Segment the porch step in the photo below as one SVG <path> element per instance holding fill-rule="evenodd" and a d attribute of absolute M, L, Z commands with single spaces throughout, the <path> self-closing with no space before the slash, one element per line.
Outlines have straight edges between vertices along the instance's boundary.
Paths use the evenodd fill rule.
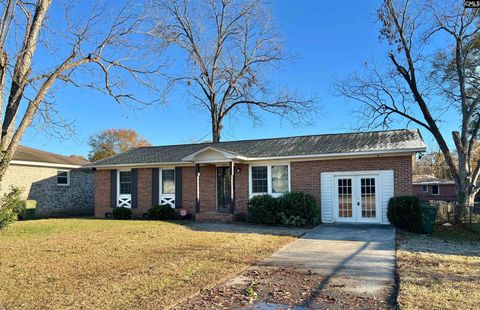
<path fill-rule="evenodd" d="M 231 222 L 235 221 L 235 214 L 227 213 L 216 212 L 212 211 L 213 212 L 207 212 L 197 213 L 195 216 L 195 221 L 200 223 L 205 222 L 224 223 Z"/>

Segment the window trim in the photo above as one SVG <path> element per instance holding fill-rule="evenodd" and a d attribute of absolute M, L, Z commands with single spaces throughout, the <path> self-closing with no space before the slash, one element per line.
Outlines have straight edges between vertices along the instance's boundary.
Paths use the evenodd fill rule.
<path fill-rule="evenodd" d="M 291 173 L 290 162 L 258 162 L 260 163 L 250 164 L 249 167 L 249 198 L 259 195 L 268 194 L 274 197 L 278 197 L 283 195 L 285 193 L 273 193 L 272 188 L 272 177 L 271 172 L 272 166 L 287 166 L 288 184 L 288 188 L 287 192 L 291 192 Z M 253 193 L 252 178 L 252 167 L 256 167 L 259 166 L 267 166 L 267 192 L 263 193 Z"/>
<path fill-rule="evenodd" d="M 121 194 L 120 191 L 120 173 L 123 172 L 132 172 L 131 169 L 120 169 L 118 170 L 117 171 L 117 199 L 118 201 L 118 197 L 123 196 L 123 197 L 130 196 L 131 198 L 131 193 L 129 194 Z M 131 185 L 131 180 L 130 183 Z"/>
<path fill-rule="evenodd" d="M 57 186 L 66 187 L 70 186 L 70 170 L 57 170 L 56 180 Z M 65 172 L 67 173 L 67 183 L 65 184 L 58 183 L 59 172 L 60 173 L 62 173 Z"/>
<path fill-rule="evenodd" d="M 159 171 L 159 194 L 161 199 L 161 196 L 170 195 L 174 196 L 176 193 L 176 177 L 175 168 L 160 168 Z M 163 193 L 163 171 L 165 170 L 172 170 L 174 178 L 173 177 L 174 187 L 174 193 Z"/>
<path fill-rule="evenodd" d="M 428 185 L 422 185 L 422 193 L 428 193 L 429 192 L 428 187 Z"/>
<path fill-rule="evenodd" d="M 440 186 L 438 185 L 432 185 L 432 195 L 435 196 L 439 196 L 440 194 Z M 438 190 L 437 193 L 434 193 L 433 188 L 436 187 L 437 187 Z"/>

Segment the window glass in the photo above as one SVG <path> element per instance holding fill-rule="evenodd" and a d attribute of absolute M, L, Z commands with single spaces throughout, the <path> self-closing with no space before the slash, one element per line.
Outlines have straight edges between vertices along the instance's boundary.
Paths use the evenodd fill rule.
<path fill-rule="evenodd" d="M 69 183 L 69 175 L 68 171 L 58 171 L 57 174 L 57 185 L 68 185 Z"/>
<path fill-rule="evenodd" d="M 428 186 L 424 185 L 422 187 L 422 191 L 425 193 L 429 192 L 428 191 Z"/>
<path fill-rule="evenodd" d="M 439 187 L 437 185 L 433 185 L 435 186 L 432 186 L 432 195 L 439 195 Z"/>
<path fill-rule="evenodd" d="M 272 193 L 286 193 L 288 190 L 288 166 L 286 165 L 282 165 L 280 166 L 273 166 L 271 167 L 272 189 Z"/>
<path fill-rule="evenodd" d="M 255 193 L 268 193 L 268 181 L 267 166 L 254 166 L 256 167 L 252 167 L 252 192 Z"/>
<path fill-rule="evenodd" d="M 121 171 L 119 172 L 120 184 L 120 194 L 122 195 L 126 195 L 131 194 L 131 172 L 129 171 Z"/>
<path fill-rule="evenodd" d="M 164 194 L 175 194 L 175 172 L 172 168 L 168 170 L 162 170 L 162 189 L 161 193 Z"/>

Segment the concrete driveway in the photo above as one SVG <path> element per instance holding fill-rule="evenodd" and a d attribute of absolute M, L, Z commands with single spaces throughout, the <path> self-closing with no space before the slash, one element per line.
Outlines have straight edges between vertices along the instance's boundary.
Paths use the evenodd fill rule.
<path fill-rule="evenodd" d="M 342 291 L 342 295 L 363 296 L 386 299 L 390 298 L 394 285 L 395 253 L 395 230 L 391 226 L 369 225 L 343 225 L 339 224 L 331 225 L 322 224 L 268 258 L 258 264 L 264 267 L 282 267 L 302 271 L 306 271 L 322 275 L 322 279 L 317 288 L 318 292 L 327 291 L 333 289 Z"/>

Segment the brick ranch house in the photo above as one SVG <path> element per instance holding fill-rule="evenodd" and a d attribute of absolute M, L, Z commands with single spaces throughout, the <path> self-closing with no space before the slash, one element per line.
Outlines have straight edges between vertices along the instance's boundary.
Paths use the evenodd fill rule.
<path fill-rule="evenodd" d="M 143 218 L 149 207 L 160 204 L 166 204 L 176 209 L 186 209 L 197 221 L 208 220 L 230 221 L 243 218 L 247 212 L 249 197 L 262 194 L 280 195 L 288 191 L 298 191 L 312 194 L 321 206 L 321 217 L 323 223 L 344 222 L 362 222 L 387 224 L 386 211 L 388 199 L 395 195 L 412 194 L 412 172 L 416 153 L 425 151 L 425 145 L 418 130 L 393 130 L 389 131 L 317 135 L 253 140 L 146 147 L 135 148 L 124 153 L 87 165 L 95 170 L 95 216 L 100 218 L 111 217 L 112 208 L 119 206 L 131 208 L 134 218 Z"/>
<path fill-rule="evenodd" d="M 2 195 L 10 190 L 12 186 L 18 187 L 22 189 L 22 199 L 31 199 L 37 201 L 36 216 L 41 217 L 72 216 L 93 214 L 94 192 L 94 177 L 91 169 L 80 168 L 88 162 L 82 159 L 69 157 L 24 146 L 18 146 L 18 147 L 3 178 L 0 193 Z"/>
<path fill-rule="evenodd" d="M 438 178 L 432 175 L 413 175 L 413 194 L 423 201 L 438 201 L 455 202 L 457 197 L 456 190 L 456 186 L 454 181 L 445 179 Z"/>

